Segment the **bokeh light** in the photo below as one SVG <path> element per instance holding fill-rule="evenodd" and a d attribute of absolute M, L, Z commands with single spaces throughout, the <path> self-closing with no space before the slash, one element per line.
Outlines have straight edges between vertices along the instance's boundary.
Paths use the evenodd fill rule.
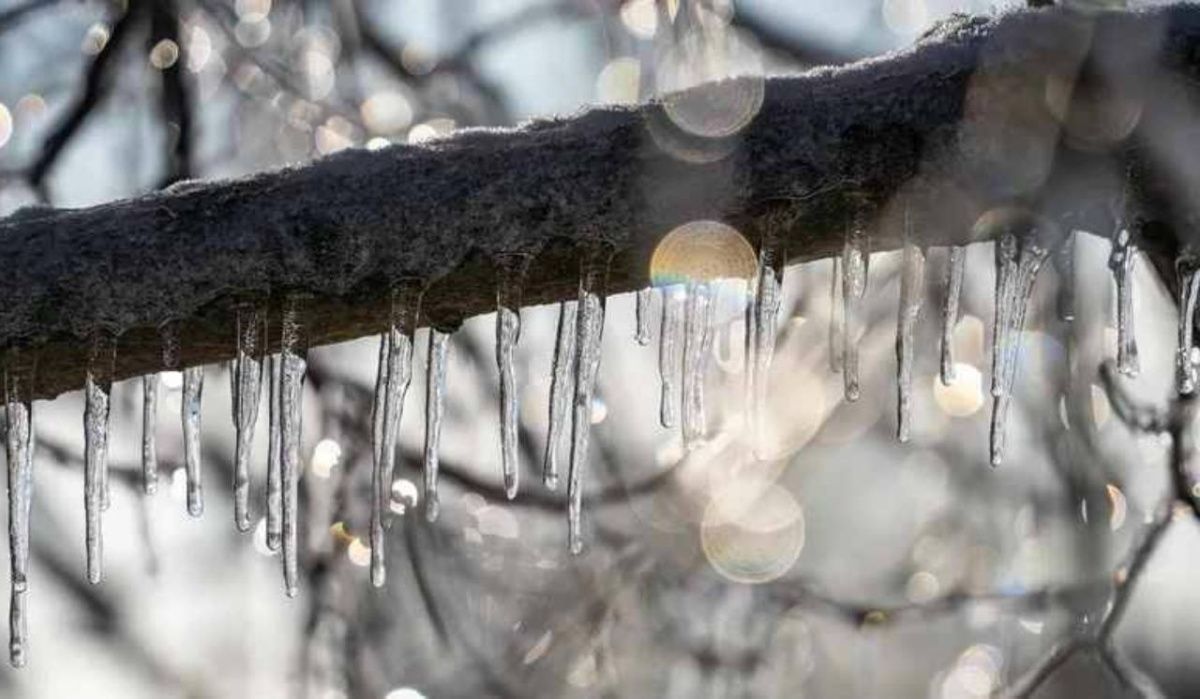
<path fill-rule="evenodd" d="M 982 372 L 972 364 L 960 362 L 955 364 L 955 378 L 949 386 L 945 385 L 938 376 L 932 377 L 934 399 L 939 408 L 947 414 L 954 417 L 968 417 L 974 414 L 983 406 L 985 398 Z"/>
<path fill-rule="evenodd" d="M 701 529 L 701 542 L 706 559 L 715 570 L 732 581 L 746 583 L 765 583 L 779 578 L 788 572 L 799 556 L 805 542 L 805 523 L 801 507 L 787 489 L 773 483 L 747 478 L 729 484 L 714 495 L 704 513 Z"/>
<path fill-rule="evenodd" d="M 756 273 L 756 258 L 753 248 L 737 229 L 718 221 L 696 220 L 679 226 L 666 235 L 656 246 L 650 265 L 650 277 L 652 284 L 659 287 L 683 284 L 715 281 L 721 279 L 749 279 Z"/>

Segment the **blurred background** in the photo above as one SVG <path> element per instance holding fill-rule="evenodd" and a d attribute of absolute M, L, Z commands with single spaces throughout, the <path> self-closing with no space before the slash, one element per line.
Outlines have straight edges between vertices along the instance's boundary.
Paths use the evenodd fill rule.
<path fill-rule="evenodd" d="M 151 498 L 140 493 L 141 384 L 132 380 L 115 386 L 110 452 L 117 484 L 106 520 L 106 580 L 93 588 L 84 579 L 80 394 L 38 403 L 28 668 L 0 667 L 0 695 L 16 697 L 651 697 L 985 697 L 1103 609 L 1109 579 L 1165 487 L 1165 443 L 1132 434 L 1111 414 L 1095 370 L 1117 345 L 1107 230 L 1076 236 L 1076 318 L 1059 321 L 1053 302 L 1062 280 L 1049 268 L 1040 276 L 1027 325 L 1006 463 L 993 471 L 987 457 L 993 268 L 991 244 L 970 247 L 956 344 L 959 378 L 949 387 L 937 381 L 943 249 L 929 251 L 925 310 L 918 325 L 912 440 L 900 445 L 895 436 L 897 254 L 873 256 L 862 347 L 863 398 L 844 403 L 841 376 L 829 370 L 830 261 L 788 267 L 766 418 L 771 449 L 758 461 L 743 444 L 743 299 L 723 300 L 706 379 L 710 438 L 686 452 L 677 430 L 658 427 L 658 295 L 653 300 L 652 344 L 635 344 L 633 295 L 611 298 L 592 428 L 583 556 L 567 552 L 565 497 L 540 485 L 557 307 L 526 308 L 519 352 L 523 492 L 507 503 L 501 482 L 493 315 L 471 319 L 453 336 L 442 450 L 441 518 L 430 524 L 420 515 L 426 330 L 418 331 L 414 381 L 407 395 L 385 589 L 368 584 L 369 416 L 378 345 L 372 338 L 311 351 L 305 402 L 302 589 L 297 600 L 284 597 L 278 557 L 264 546 L 265 410 L 260 411 L 253 488 L 256 528 L 241 536 L 232 527 L 232 428 L 227 367 L 210 366 L 204 394 L 205 515 L 193 520 L 185 511 L 179 374 L 164 374 L 157 439 L 167 487 Z M 669 67 L 677 3 L 642 0 L 0 0 L 0 216 L 33 202 L 79 207 L 153 190 L 183 179 L 228 177 L 306 161 L 345 148 L 374 148 L 609 104 L 643 102 L 680 77 Z M 954 0 L 707 0 L 689 11 L 728 47 L 725 64 L 701 66 L 688 76 L 781 75 L 903 48 L 954 11 L 990 15 L 1020 4 Z M 1173 697 L 1200 694 L 1196 530 L 1175 526 L 1144 577 L 1117 641 Z M 1143 371 L 1131 388 L 1146 400 L 1161 402 L 1171 393 L 1175 310 L 1171 299 L 1144 260 L 1135 264 L 1135 317 Z M 1122 696 L 1095 659 L 1083 654 L 1054 676 L 1040 696 Z"/>

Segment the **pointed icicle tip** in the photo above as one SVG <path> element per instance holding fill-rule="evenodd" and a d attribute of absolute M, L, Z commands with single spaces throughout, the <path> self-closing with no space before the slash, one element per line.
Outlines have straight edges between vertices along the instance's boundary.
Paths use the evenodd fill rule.
<path fill-rule="evenodd" d="M 497 259 L 497 278 L 496 357 L 499 376 L 501 450 L 502 472 L 506 496 L 510 501 L 516 497 L 519 487 L 519 461 L 518 457 L 519 391 L 517 384 L 515 360 L 516 348 L 520 336 L 521 324 L 520 310 L 522 305 L 524 281 L 531 259 L 527 254 L 506 254 Z"/>
<path fill-rule="evenodd" d="M 847 226 L 841 262 L 841 280 L 844 309 L 842 323 L 843 334 L 842 347 L 843 358 L 844 396 L 847 402 L 857 401 L 860 397 L 859 350 L 858 344 L 864 331 L 865 318 L 863 304 L 868 280 L 870 248 L 865 209 L 861 205 L 856 208 Z"/>
<path fill-rule="evenodd" d="M 574 372 L 577 306 L 577 300 L 560 302 L 556 340 L 552 364 L 550 391 L 548 430 L 543 467 L 543 481 L 546 487 L 552 490 L 557 489 L 560 476 L 559 457 L 564 441 L 570 434 L 569 422 L 574 391 Z"/>
<path fill-rule="evenodd" d="M 1131 227 L 1120 221 L 1113 237 L 1109 263 L 1117 291 L 1117 367 L 1119 372 L 1130 377 L 1137 376 L 1140 370 L 1135 330 L 1133 301 L 1134 265 L 1138 248 L 1133 238 Z"/>

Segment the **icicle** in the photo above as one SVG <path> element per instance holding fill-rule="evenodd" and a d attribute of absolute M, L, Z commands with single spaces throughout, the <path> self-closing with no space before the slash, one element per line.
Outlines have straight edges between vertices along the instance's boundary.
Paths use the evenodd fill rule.
<path fill-rule="evenodd" d="M 500 381 L 501 451 L 504 486 L 507 498 L 511 500 L 517 495 L 519 485 L 518 438 L 519 400 L 514 363 L 515 349 L 520 337 L 520 312 L 524 279 L 530 260 L 529 255 L 504 255 L 497 261 L 498 272 L 496 331 L 496 354 Z"/>
<path fill-rule="evenodd" d="M 638 291 L 636 298 L 636 328 L 635 339 L 638 344 L 644 346 L 649 344 L 650 340 L 650 308 L 652 300 L 653 287 L 648 287 Z"/>
<path fill-rule="evenodd" d="M 427 361 L 425 442 L 424 449 L 424 509 L 426 520 L 432 522 L 437 519 L 439 511 L 439 499 L 437 487 L 439 464 L 439 446 L 443 420 L 450 335 L 435 328 L 430 327 Z"/>
<path fill-rule="evenodd" d="M 1138 352 L 1134 330 L 1133 301 L 1133 270 L 1137 249 L 1129 227 L 1125 225 L 1119 225 L 1112 242 L 1109 264 L 1117 289 L 1117 322 L 1118 342 L 1117 367 L 1120 372 L 1129 376 L 1136 376 L 1139 372 Z"/>
<path fill-rule="evenodd" d="M 577 307 L 577 300 L 560 302 L 556 343 L 553 359 L 549 413 L 549 424 L 543 469 L 543 482 L 550 490 L 557 489 L 559 477 L 558 455 L 563 438 L 569 434 L 568 423 L 571 413 L 570 408 L 574 392 L 573 376 L 574 371 Z"/>
<path fill-rule="evenodd" d="M 692 449 L 699 445 L 706 431 L 703 396 L 703 385 L 706 365 L 705 336 L 711 333 L 708 327 L 710 306 L 712 301 L 712 288 L 707 282 L 689 284 L 687 298 L 683 356 L 682 407 L 682 435 L 685 449 Z"/>
<path fill-rule="evenodd" d="M 104 491 L 106 483 L 108 430 L 112 379 L 114 368 L 116 345 L 115 336 L 101 330 L 92 339 L 86 376 L 84 421 L 85 439 L 85 503 L 87 567 L 87 577 L 91 584 L 99 583 L 102 577 L 102 528 L 101 515 L 104 503 Z"/>
<path fill-rule="evenodd" d="M 299 487 L 303 388 L 305 378 L 307 345 L 303 317 L 304 298 L 296 294 L 284 298 L 281 321 L 280 384 L 281 468 L 282 536 L 283 568 L 286 592 L 290 598 L 298 593 L 298 491 Z"/>
<path fill-rule="evenodd" d="M 1058 278 L 1058 285 L 1056 293 L 1056 311 L 1060 320 L 1064 322 L 1073 322 L 1075 315 L 1075 236 L 1073 232 L 1068 234 L 1061 244 L 1059 248 L 1054 251 L 1052 259 Z"/>
<path fill-rule="evenodd" d="M 609 255 L 607 251 L 593 250 L 587 253 L 581 267 L 576 330 L 574 392 L 571 447 L 568 480 L 568 510 L 569 548 L 573 554 L 581 553 L 583 544 L 581 524 L 582 508 L 582 471 L 587 465 L 593 396 L 599 364 L 605 309 L 604 287 L 607 279 Z"/>
<path fill-rule="evenodd" d="M 1178 330 L 1178 346 L 1176 362 L 1177 384 L 1178 393 L 1186 395 L 1196 391 L 1197 380 L 1197 367 L 1200 362 L 1200 351 L 1196 348 L 1194 340 L 1194 327 L 1197 299 L 1200 293 L 1200 255 L 1189 246 L 1185 246 L 1175 263 L 1179 289 L 1178 307 L 1179 311 Z"/>
<path fill-rule="evenodd" d="M 844 308 L 840 298 L 841 281 L 840 268 L 840 257 L 831 257 L 830 288 L 830 315 L 828 345 L 830 370 L 835 373 L 842 372 L 844 365 L 844 320 L 842 312 Z"/>
<path fill-rule="evenodd" d="M 681 373 L 683 358 L 682 336 L 684 329 L 684 314 L 687 298 L 687 293 L 683 285 L 663 286 L 663 308 L 661 324 L 659 356 L 659 370 L 661 386 L 660 409 L 660 422 L 663 427 L 668 428 L 674 427 L 678 420 L 677 403 L 679 391 L 675 382 Z"/>
<path fill-rule="evenodd" d="M 7 418 L 7 455 L 10 564 L 10 662 L 15 667 L 25 666 L 25 649 L 27 634 L 27 608 L 25 596 L 28 588 L 29 522 L 33 483 L 32 479 L 34 440 L 32 402 L 33 365 L 15 349 L 9 355 L 5 369 L 5 395 Z"/>
<path fill-rule="evenodd" d="M 271 551 L 278 551 L 281 545 L 282 535 L 282 473 L 281 436 L 280 373 L 282 365 L 279 355 L 272 355 L 268 362 L 269 385 L 268 394 L 269 432 L 266 505 L 266 546 Z"/>
<path fill-rule="evenodd" d="M 237 337 L 237 356 L 235 365 L 235 391 L 233 400 L 236 435 L 234 478 L 234 520 L 238 531 L 247 532 L 250 528 L 250 486 L 249 463 L 255 425 L 257 421 L 262 380 L 261 349 L 259 345 L 262 322 L 259 308 L 252 304 L 243 304 L 236 309 Z"/>
<path fill-rule="evenodd" d="M 194 518 L 203 515 L 203 495 L 201 471 L 201 407 L 204 373 L 203 366 L 187 367 L 183 373 L 182 412 L 182 423 L 187 484 L 187 511 Z"/>
<path fill-rule="evenodd" d="M 142 377 L 143 399 L 143 416 L 141 454 L 142 466 L 143 488 L 145 494 L 152 495 L 156 493 L 158 472 L 156 444 L 157 404 L 159 378 L 158 374 L 148 374 Z"/>
<path fill-rule="evenodd" d="M 857 210 L 846 232 L 841 264 L 842 289 L 844 306 L 843 321 L 843 371 L 845 400 L 852 402 L 860 397 L 859 357 L 858 343 L 864 330 L 863 300 L 867 284 L 869 264 L 869 242 L 864 217 L 866 212 Z"/>
<path fill-rule="evenodd" d="M 897 416 L 898 421 L 897 436 L 901 442 L 908 442 L 910 435 L 910 423 L 915 343 L 914 339 L 915 329 L 921 310 L 924 293 L 924 277 L 925 255 L 924 250 L 910 242 L 905 242 L 902 255 L 901 285 L 896 342 L 898 393 Z M 906 220 L 906 240 L 911 240 L 909 226 L 911 222 Z"/>
<path fill-rule="evenodd" d="M 994 467 L 1003 461 L 1006 416 L 1011 400 L 1020 348 L 1020 343 L 1028 302 L 1037 275 L 1050 253 L 1050 248 L 1039 238 L 1040 228 L 1027 226 L 1018 231 L 1010 224 L 1001 233 L 995 243 L 996 275 L 995 310 L 993 338 L 993 365 L 991 391 L 993 396 L 993 408 L 991 428 L 991 461 Z"/>
<path fill-rule="evenodd" d="M 764 415 L 768 378 L 777 336 L 777 316 L 781 301 L 784 255 L 779 243 L 774 236 L 767 236 L 763 241 L 759 254 L 756 278 L 749 297 L 746 356 L 749 428 L 754 450 L 757 454 L 763 446 L 762 421 Z"/>
<path fill-rule="evenodd" d="M 385 548 L 384 529 L 390 508 L 391 492 L 396 448 L 405 397 L 411 380 L 413 344 L 413 332 L 416 326 L 422 289 L 416 282 L 404 282 L 393 289 L 388 330 L 385 336 L 386 346 L 380 349 L 382 363 L 377 378 L 383 385 L 382 398 L 377 390 L 374 423 L 376 429 L 375 468 L 373 473 L 371 541 L 371 577 L 373 585 L 382 586 L 385 581 Z"/>
<path fill-rule="evenodd" d="M 949 386 L 955 381 L 954 334 L 959 315 L 959 304 L 965 269 L 965 246 L 955 246 L 947 249 L 948 256 L 944 282 L 944 296 L 942 310 L 942 328 L 940 377 L 943 385 Z"/>

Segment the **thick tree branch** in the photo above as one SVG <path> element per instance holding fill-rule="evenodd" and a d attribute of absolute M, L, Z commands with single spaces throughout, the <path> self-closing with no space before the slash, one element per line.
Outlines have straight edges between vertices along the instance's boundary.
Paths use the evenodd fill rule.
<path fill-rule="evenodd" d="M 907 208 L 920 221 L 916 234 L 924 245 L 962 244 L 992 236 L 991 220 L 1026 219 L 1106 233 L 1128 166 L 1133 169 L 1140 212 L 1158 223 L 1145 226 L 1142 247 L 1165 270 L 1176 248 L 1172 224 L 1190 222 L 1191 176 L 1184 155 L 1200 46 L 1200 9 L 1184 6 L 1153 11 L 1082 16 L 1055 8 L 988 19 L 957 19 L 908 52 L 843 68 L 763 81 L 747 79 L 716 84 L 638 108 L 599 108 L 571 118 L 535 122 L 515 130 L 473 130 L 423 145 L 341 153 L 306 166 L 231 181 L 183 184 L 155 194 L 81 210 L 26 209 L 0 223 L 0 253 L 8 272 L 0 278 L 0 345 L 37 349 L 37 396 L 48 397 L 83 385 L 86 338 L 103 329 L 120 334 L 117 378 L 161 370 L 160 323 L 182 320 L 182 361 L 191 365 L 233 357 L 235 301 L 308 294 L 308 334 L 314 346 L 381 331 L 392 284 L 405 277 L 426 280 L 425 320 L 445 326 L 495 306 L 493 258 L 500 253 L 536 253 L 524 296 L 528 305 L 556 301 L 576 294 L 578 246 L 605 243 L 614 249 L 608 292 L 626 292 L 648 284 L 648 256 L 665 233 L 686 222 L 714 218 L 732 224 L 755 244 L 768 232 L 784 245 L 792 262 L 828 256 L 841 248 L 846 220 L 857 210 L 873 217 L 872 248 L 890 250 L 902 243 L 898 212 Z M 755 114 L 746 127 L 722 138 L 702 138 L 680 127 L 707 128 L 731 124 L 736 114 Z M 1001 206 L 1005 216 L 980 216 Z"/>

